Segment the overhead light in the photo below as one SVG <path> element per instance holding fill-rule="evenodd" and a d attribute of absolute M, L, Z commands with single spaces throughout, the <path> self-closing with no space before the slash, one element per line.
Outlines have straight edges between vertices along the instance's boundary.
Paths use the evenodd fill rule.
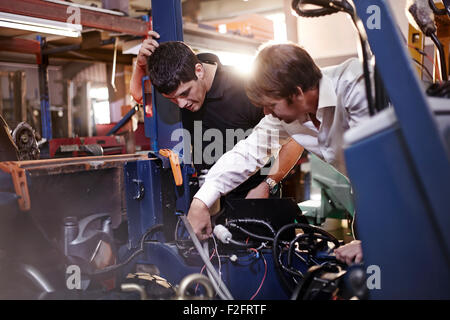
<path fill-rule="evenodd" d="M 74 24 L 55 21 L 43 19 L 20 15 L 11 14 L 3 12 L 0 12 L 0 27 L 10 28 L 24 30 L 40 33 L 52 34 L 70 37 L 79 37 L 81 34 L 82 26 L 79 24 Z"/>

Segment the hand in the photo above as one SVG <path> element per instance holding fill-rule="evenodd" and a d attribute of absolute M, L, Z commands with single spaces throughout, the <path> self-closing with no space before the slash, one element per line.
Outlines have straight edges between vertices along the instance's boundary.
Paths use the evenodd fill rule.
<path fill-rule="evenodd" d="M 339 261 L 344 262 L 348 265 L 352 264 L 353 263 L 359 263 L 362 261 L 363 255 L 361 244 L 361 240 L 354 240 L 349 243 L 336 249 L 335 252 L 336 257 Z"/>
<path fill-rule="evenodd" d="M 256 187 L 249 191 L 249 192 L 246 197 L 246 199 L 255 199 L 268 198 L 270 190 L 269 189 L 269 185 L 265 182 L 263 181 Z"/>
<path fill-rule="evenodd" d="M 159 43 L 154 39 L 158 39 L 161 37 L 160 36 L 157 32 L 153 31 L 149 31 L 148 34 L 148 38 L 144 40 L 138 54 L 136 64 L 140 67 L 144 69 L 146 68 L 148 56 L 149 57 L 159 45 Z"/>
<path fill-rule="evenodd" d="M 194 198 L 191 204 L 188 214 L 187 218 L 193 229 L 200 241 L 207 239 L 211 236 L 212 232 L 211 219 L 209 209 L 201 200 Z"/>

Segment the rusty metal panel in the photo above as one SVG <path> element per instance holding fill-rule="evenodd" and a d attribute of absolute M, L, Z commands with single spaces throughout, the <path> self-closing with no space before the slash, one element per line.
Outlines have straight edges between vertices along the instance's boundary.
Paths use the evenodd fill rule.
<path fill-rule="evenodd" d="M 122 155 L 95 157 L 52 159 L 16 162 L 26 171 L 28 178 L 28 186 L 32 208 L 26 214 L 30 215 L 36 224 L 47 236 L 51 240 L 59 241 L 64 218 L 70 216 L 81 218 L 97 213 L 109 213 L 112 219 L 112 227 L 116 229 L 126 218 L 126 208 L 123 166 L 128 162 L 140 159 L 149 159 L 146 155 Z"/>

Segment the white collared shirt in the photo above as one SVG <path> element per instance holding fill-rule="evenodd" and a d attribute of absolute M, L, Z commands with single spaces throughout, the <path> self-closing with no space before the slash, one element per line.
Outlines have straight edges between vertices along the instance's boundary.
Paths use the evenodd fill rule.
<path fill-rule="evenodd" d="M 319 92 L 318 109 L 316 115 L 321 124 L 318 130 L 309 117 L 288 124 L 270 115 L 264 117 L 245 140 L 241 140 L 233 149 L 223 155 L 209 171 L 203 185 L 194 197 L 199 199 L 209 207 L 221 196 L 228 193 L 247 179 L 265 165 L 271 156 L 277 154 L 283 144 L 291 137 L 306 149 L 332 165 L 342 173 L 346 173 L 342 149 L 343 133 L 348 129 L 356 126 L 362 121 L 369 118 L 368 106 L 366 98 L 362 66 L 358 59 L 352 58 L 339 65 L 321 69 L 323 75 L 319 85 Z"/>

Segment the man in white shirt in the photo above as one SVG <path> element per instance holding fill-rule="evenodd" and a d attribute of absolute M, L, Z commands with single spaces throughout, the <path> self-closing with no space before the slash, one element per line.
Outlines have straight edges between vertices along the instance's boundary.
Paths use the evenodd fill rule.
<path fill-rule="evenodd" d="M 256 127 L 248 138 L 239 142 L 233 149 L 222 156 L 210 170 L 201 189 L 195 195 L 188 214 L 188 219 L 200 240 L 209 238 L 212 232 L 209 209 L 216 200 L 243 182 L 265 164 L 270 155 L 276 154 L 290 136 L 306 149 L 328 162 L 341 172 L 346 173 L 342 150 L 342 138 L 345 131 L 369 117 L 362 66 L 358 59 L 350 59 L 340 65 L 319 69 L 306 51 L 296 44 L 276 44 L 264 47 L 255 59 L 254 72 L 246 88 L 249 99 L 256 106 L 263 107 L 266 115 Z M 356 258 L 360 259 L 360 255 L 356 253 Z"/>

